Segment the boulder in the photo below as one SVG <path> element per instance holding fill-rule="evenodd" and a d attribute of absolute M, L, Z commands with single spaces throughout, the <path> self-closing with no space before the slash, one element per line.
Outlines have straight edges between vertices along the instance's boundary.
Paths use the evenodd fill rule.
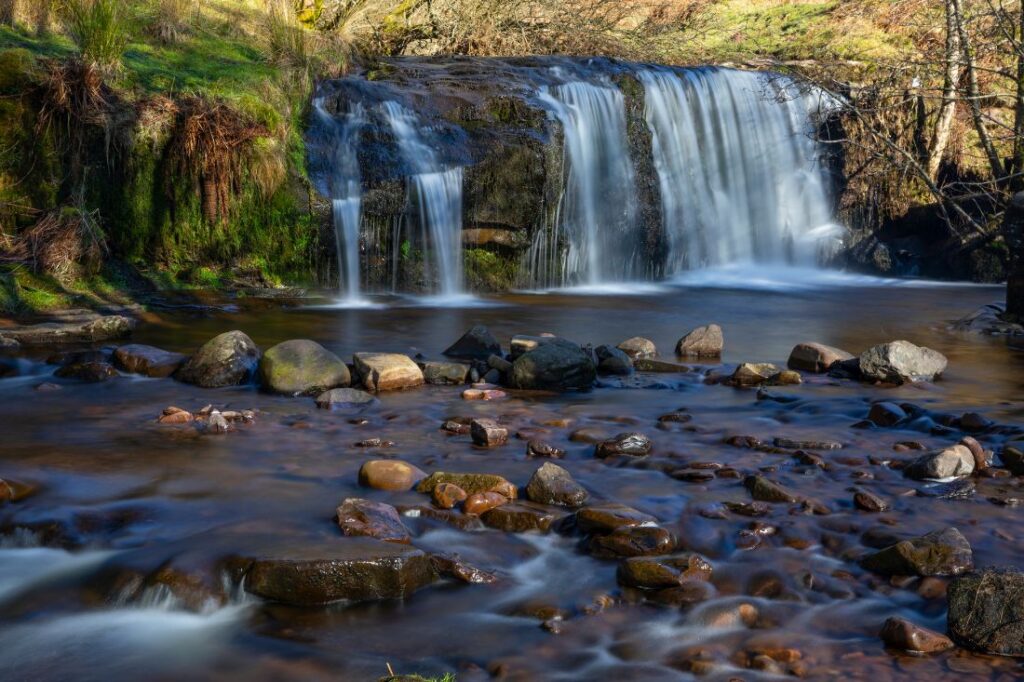
<path fill-rule="evenodd" d="M 244 557 L 236 557 L 230 562 L 235 576 L 247 592 L 266 599 L 299 606 L 316 606 L 342 600 L 360 601 L 404 598 L 435 581 L 437 576 L 430 558 L 426 553 L 407 545 L 385 542 L 366 537 L 348 537 L 309 546 L 288 547 Z"/>
<path fill-rule="evenodd" d="M 482 325 L 476 325 L 469 330 L 453 344 L 442 353 L 446 356 L 466 359 L 487 360 L 490 355 L 501 355 L 502 351 L 499 341 Z"/>
<path fill-rule="evenodd" d="M 837 363 L 854 359 L 853 355 L 841 349 L 814 342 L 807 342 L 796 345 L 792 350 L 788 360 L 787 365 L 790 369 L 815 373 L 826 373 Z"/>
<path fill-rule="evenodd" d="M 139 344 L 129 344 L 118 348 L 113 355 L 114 362 L 118 369 L 129 373 L 138 374 L 154 378 L 166 378 L 172 376 L 187 358 L 183 354 L 171 352 L 151 346 Z"/>
<path fill-rule="evenodd" d="M 510 354 L 513 361 L 524 354 L 537 349 L 542 345 L 548 343 L 557 338 L 553 336 L 514 335 L 510 341 Z"/>
<path fill-rule="evenodd" d="M 461 385 L 467 383 L 470 372 L 470 367 L 464 364 L 445 362 L 426 362 L 423 366 L 423 376 L 426 384 L 435 385 Z"/>
<path fill-rule="evenodd" d="M 713 358 L 721 356 L 724 346 L 724 337 L 721 327 L 715 323 L 705 326 L 699 327 L 691 331 L 679 340 L 676 347 L 676 355 L 681 356 L 709 357 Z"/>
<path fill-rule="evenodd" d="M 569 472 L 556 464 L 546 462 L 535 471 L 526 487 L 526 495 L 531 501 L 544 504 L 574 507 L 578 507 L 585 503 L 589 496 L 588 491 L 574 480 Z"/>
<path fill-rule="evenodd" d="M 973 552 L 965 537 L 955 528 L 951 527 L 940 531 L 934 531 L 923 536 L 901 541 L 869 555 L 862 559 L 861 564 L 865 569 L 885 575 L 906 576 L 947 576 L 956 575 L 973 569 Z"/>
<path fill-rule="evenodd" d="M 959 478 L 970 476 L 975 470 L 975 456 L 966 445 L 957 444 L 937 452 L 929 453 L 917 458 L 904 468 L 903 472 L 906 477 L 918 480 Z"/>
<path fill-rule="evenodd" d="M 643 358 L 652 358 L 657 356 L 657 348 L 653 341 L 640 337 L 633 337 L 620 343 L 616 347 L 632 359 Z"/>
<path fill-rule="evenodd" d="M 591 389 L 596 379 L 596 367 L 591 356 L 578 345 L 563 339 L 552 338 L 515 359 L 509 379 L 511 387 L 519 389 L 554 391 L 560 392 Z"/>
<path fill-rule="evenodd" d="M 419 483 L 416 488 L 417 492 L 431 494 L 437 486 L 443 483 L 450 483 L 456 485 L 468 494 L 487 492 L 497 492 L 510 499 L 515 499 L 518 493 L 516 486 L 503 477 L 491 474 L 459 473 L 435 472 Z"/>
<path fill-rule="evenodd" d="M 624 560 L 619 566 L 617 573 L 618 582 L 623 585 L 646 589 L 656 589 L 676 587 L 689 580 L 709 580 L 712 573 L 712 565 L 699 554 L 690 552 L 676 555 L 657 557 L 631 557 Z"/>
<path fill-rule="evenodd" d="M 393 506 L 360 498 L 347 498 L 337 509 L 336 513 L 338 526 L 345 536 L 366 536 L 386 541 L 406 544 L 410 542 L 410 533 L 401 521 L 397 511 Z"/>
<path fill-rule="evenodd" d="M 379 490 L 394 491 L 407 491 L 412 489 L 418 482 L 426 477 L 426 473 L 411 464 L 398 460 L 370 460 L 361 466 L 358 477 L 361 485 Z"/>
<path fill-rule="evenodd" d="M 209 341 L 204 345 L 180 367 L 175 376 L 179 381 L 207 388 L 214 388 L 238 385 L 249 382 L 255 374 L 260 359 L 260 350 L 249 336 L 240 331 L 230 331 L 222 334 Z"/>
<path fill-rule="evenodd" d="M 340 358 L 312 340 L 298 339 L 283 342 L 267 350 L 259 361 L 259 371 L 264 389 L 272 392 L 287 395 L 318 395 L 330 389 L 348 386 L 351 381 L 348 367 Z"/>
<path fill-rule="evenodd" d="M 890 617 L 885 622 L 879 634 L 880 637 L 887 647 L 905 651 L 921 653 L 937 653 L 953 648 L 954 644 L 947 636 L 927 628 L 915 624 L 905 619 L 897 617 Z"/>
<path fill-rule="evenodd" d="M 623 376 L 631 374 L 634 371 L 632 359 L 623 351 L 617 348 L 606 345 L 602 345 L 595 348 L 595 353 L 598 363 L 598 371 L 604 374 L 619 375 Z"/>
<path fill-rule="evenodd" d="M 602 459 L 620 455 L 640 457 L 649 455 L 653 448 L 652 440 L 643 433 L 633 432 L 635 433 L 622 433 L 598 443 L 595 449 L 595 456 Z"/>
<path fill-rule="evenodd" d="M 364 391 L 351 388 L 337 388 L 324 392 L 317 396 L 316 401 L 317 406 L 322 409 L 344 409 L 365 407 L 378 401 L 374 396 Z"/>
<path fill-rule="evenodd" d="M 353 356 L 359 384 L 369 392 L 379 392 L 406 389 L 422 385 L 424 381 L 423 372 L 415 362 L 406 355 L 389 353 L 357 353 Z"/>
<path fill-rule="evenodd" d="M 1024 572 L 1006 568 L 990 568 L 956 577 L 950 583 L 947 590 L 948 606 L 948 631 L 953 640 L 961 646 L 984 653 L 1007 656 L 1024 656 Z"/>
<path fill-rule="evenodd" d="M 742 363 L 729 378 L 729 383 L 735 386 L 742 387 L 747 387 L 758 386 L 767 383 L 775 376 L 779 374 L 778 368 L 774 365 L 770 363 Z"/>
<path fill-rule="evenodd" d="M 862 378 L 869 381 L 881 381 L 901 384 L 909 382 L 931 381 L 939 377 L 946 368 L 948 362 L 946 357 L 940 353 L 929 348 L 917 346 L 905 340 L 900 340 L 876 346 L 862 353 L 859 359 L 859 365 Z"/>

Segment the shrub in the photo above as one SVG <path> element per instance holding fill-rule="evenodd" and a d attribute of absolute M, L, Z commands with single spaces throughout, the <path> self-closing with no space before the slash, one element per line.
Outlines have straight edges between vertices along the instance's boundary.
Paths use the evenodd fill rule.
<path fill-rule="evenodd" d="M 95 65 L 103 71 L 118 69 L 128 38 L 127 8 L 123 0 L 65 0 L 62 9 L 62 17 L 66 30 L 77 46 L 84 62 Z"/>

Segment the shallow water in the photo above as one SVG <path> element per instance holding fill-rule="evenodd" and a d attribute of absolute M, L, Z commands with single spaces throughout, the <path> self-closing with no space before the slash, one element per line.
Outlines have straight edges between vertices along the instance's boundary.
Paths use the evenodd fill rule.
<path fill-rule="evenodd" d="M 456 387 L 432 387 L 384 396 L 360 426 L 349 422 L 350 414 L 319 412 L 311 400 L 267 396 L 250 387 L 209 391 L 173 382 L 124 376 L 96 386 L 63 381 L 55 393 L 34 390 L 53 368 L 37 362 L 21 377 L 0 381 L 0 476 L 38 483 L 39 494 L 0 509 L 0 660 L 3 679 L 375 680 L 391 665 L 398 673 L 457 673 L 460 682 L 502 672 L 506 679 L 601 680 L 685 680 L 695 648 L 716 665 L 707 679 L 772 677 L 745 667 L 749 652 L 782 647 L 798 649 L 806 678 L 884 679 L 905 677 L 1013 679 L 1024 673 L 1015 661 L 955 653 L 923 658 L 886 653 L 876 635 L 884 618 L 895 614 L 944 630 L 944 600 L 919 595 L 919 581 L 899 588 L 865 572 L 851 559 L 864 550 L 860 535 L 871 527 L 912 535 L 955 524 L 973 544 L 976 564 L 1024 565 L 1024 528 L 1018 509 L 991 504 L 989 496 L 1022 495 L 1015 479 L 978 478 L 976 495 L 964 501 L 908 496 L 921 486 L 867 457 L 902 458 L 891 446 L 912 439 L 931 447 L 955 441 L 960 434 L 933 435 L 927 418 L 906 429 L 854 429 L 874 398 L 909 401 L 938 414 L 977 411 L 1004 425 L 1020 425 L 1024 401 L 1024 354 L 1005 340 L 950 332 L 948 322 L 1002 296 L 998 288 L 857 281 L 786 287 L 743 276 L 629 292 L 515 294 L 439 308 L 402 299 L 381 299 L 382 308 L 336 309 L 326 300 L 288 304 L 238 300 L 217 310 L 170 310 L 151 316 L 133 340 L 187 352 L 219 332 L 241 328 L 263 347 L 291 338 L 313 338 L 344 357 L 365 349 L 437 356 L 469 326 L 483 322 L 505 343 L 512 333 L 553 332 L 583 343 L 615 343 L 635 335 L 649 337 L 669 357 L 677 338 L 694 326 L 715 320 L 726 331 L 725 365 L 747 360 L 783 363 L 795 342 L 814 340 L 855 351 L 899 337 L 940 350 L 951 359 L 947 376 L 937 384 L 883 389 L 809 376 L 803 386 L 771 389 L 792 402 L 757 400 L 756 392 L 704 385 L 699 374 L 640 375 L 625 381 L 607 379 L 592 393 L 465 403 Z M 168 599 L 125 604 L 107 584 L 103 567 L 156 564 L 178 556 L 213 557 L 265 536 L 314 545 L 341 540 L 331 518 L 341 499 L 357 495 L 394 504 L 424 504 L 425 495 L 363 490 L 355 479 L 362 461 L 398 456 L 426 470 L 493 471 L 522 486 L 541 462 L 526 459 L 524 440 L 491 450 L 475 449 L 467 436 L 448 436 L 437 428 L 446 416 L 499 416 L 514 431 L 538 435 L 567 451 L 564 465 L 597 501 L 618 501 L 655 516 L 686 547 L 703 553 L 714 566 L 714 598 L 689 610 L 656 606 L 615 585 L 616 562 L 596 560 L 580 550 L 577 535 L 511 535 L 492 530 L 464 532 L 424 519 L 405 519 L 422 550 L 453 552 L 500 577 L 495 585 L 436 584 L 405 601 L 303 609 L 239 598 L 194 613 Z M 766 468 L 774 479 L 831 507 L 831 516 L 793 515 L 785 504 L 757 521 L 776 530 L 749 549 L 744 534 L 755 520 L 734 515 L 714 521 L 695 512 L 715 502 L 750 499 L 738 478 L 688 484 L 661 473 L 664 463 L 716 462 L 748 473 Z M 220 437 L 153 423 L 167 404 L 194 410 L 208 404 L 260 410 L 256 423 Z M 656 442 L 650 461 L 619 463 L 596 460 L 592 446 L 568 440 L 571 430 L 644 431 Z M 729 435 L 839 440 L 843 450 L 822 453 L 832 468 L 802 467 L 792 457 L 724 445 Z M 889 499 L 893 511 L 873 515 L 853 510 L 851 499 L 857 485 Z M 560 635 L 541 629 L 537 606 L 559 607 L 567 614 Z M 753 626 L 723 623 L 721 612 L 752 604 L 760 614 Z M 658 415 L 683 408 L 694 417 L 689 424 L 657 428 Z M 386 450 L 355 448 L 353 443 L 373 436 L 396 442 Z M 781 586 L 769 596 L 748 594 L 769 577 Z M 585 609 L 604 594 L 616 602 L 593 616 Z M 990 448 L 1006 437 L 996 429 L 979 437 Z M 572 420 L 566 428 L 542 425 L 558 417 Z"/>

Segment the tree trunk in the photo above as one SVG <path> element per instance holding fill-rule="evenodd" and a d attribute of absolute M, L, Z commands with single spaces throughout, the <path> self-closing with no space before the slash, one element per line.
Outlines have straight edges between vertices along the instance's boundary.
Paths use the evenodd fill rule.
<path fill-rule="evenodd" d="M 1012 172 L 1015 176 L 1011 181 L 1010 185 L 1011 191 L 1021 191 L 1024 187 L 1024 178 L 1020 174 L 1024 173 L 1024 2 L 1022 2 L 1020 10 L 1016 44 L 1017 56 L 1016 91 L 1014 131 L 1013 165 Z"/>
<path fill-rule="evenodd" d="M 957 94 L 961 76 L 961 45 L 956 17 L 957 13 L 953 0 L 945 0 L 946 13 L 945 70 L 942 103 L 929 148 L 927 172 L 933 181 L 937 181 L 940 168 L 949 140 L 956 112 Z"/>
<path fill-rule="evenodd" d="M 993 181 L 1000 183 L 1005 180 L 1006 174 L 1001 160 L 993 144 L 986 125 L 981 107 L 981 98 L 977 75 L 976 63 L 962 9 L 962 0 L 952 0 L 955 14 L 954 19 L 958 30 L 967 78 L 968 98 L 976 130 L 990 166 Z"/>

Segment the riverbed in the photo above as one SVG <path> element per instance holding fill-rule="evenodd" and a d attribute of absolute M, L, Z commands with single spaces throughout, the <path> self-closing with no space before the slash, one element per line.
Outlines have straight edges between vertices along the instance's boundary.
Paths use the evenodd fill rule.
<path fill-rule="evenodd" d="M 311 338 L 345 359 L 360 351 L 388 351 L 435 359 L 470 326 L 483 323 L 506 346 L 511 335 L 549 333 L 594 346 L 645 336 L 670 360 L 680 335 L 713 321 L 725 330 L 724 356 L 686 373 L 602 377 L 594 391 L 553 396 L 515 395 L 495 402 L 463 401 L 460 386 L 434 386 L 380 395 L 378 404 L 357 415 L 319 410 L 312 399 L 271 396 L 253 386 L 208 390 L 173 381 L 123 375 L 96 385 L 56 379 L 42 352 L 24 361 L 20 376 L 0 381 L 0 476 L 38 485 L 37 494 L 0 508 L 0 669 L 7 680 L 95 679 L 374 680 L 388 673 L 456 674 L 458 680 L 647 680 L 772 678 L 797 674 L 807 679 L 1017 679 L 1024 671 L 1014 659 L 981 656 L 958 650 L 927 657 L 886 651 L 877 633 L 887 616 L 900 616 L 943 632 L 946 626 L 942 580 L 891 581 L 862 569 L 856 561 L 878 536 L 907 537 L 955 525 L 971 543 L 976 566 L 1024 566 L 1024 521 L 1007 499 L 1024 496 L 1015 477 L 975 478 L 976 491 L 962 500 L 937 497 L 886 464 L 910 456 L 893 446 L 911 440 L 927 450 L 954 443 L 963 435 L 949 416 L 977 411 L 995 424 L 974 436 L 994 450 L 1024 418 L 1024 351 L 1008 339 L 950 331 L 950 322 L 1003 295 L 995 287 L 866 280 L 791 282 L 747 275 L 720 285 L 697 282 L 592 291 L 521 292 L 445 305 L 413 298 L 379 297 L 371 307 L 347 308 L 326 298 L 289 301 L 218 299 L 202 306 L 154 308 L 131 340 L 187 354 L 220 332 L 242 329 L 264 349 L 290 338 Z M 567 452 L 558 463 L 589 491 L 591 504 L 615 501 L 651 515 L 687 550 L 698 552 L 713 566 L 709 589 L 697 603 L 662 605 L 616 583 L 617 561 L 592 557 L 573 531 L 517 534 L 490 529 L 463 530 L 428 518 L 403 517 L 418 549 L 455 554 L 498 579 L 490 584 L 435 583 L 404 600 L 300 608 L 262 601 L 233 586 L 227 602 L 194 609 L 158 594 L 128 600 L 108 583 L 109 568 L 229 554 L 237 545 L 285 541 L 306 551 L 343 540 L 333 520 L 334 509 L 348 496 L 400 505 L 429 505 L 426 494 L 369 490 L 359 485 L 356 472 L 369 459 L 398 458 L 425 470 L 495 473 L 523 487 L 542 461 L 526 458 L 526 437 L 540 437 Z M 950 362 L 939 382 L 888 388 L 809 374 L 800 385 L 747 390 L 705 383 L 704 370 L 750 361 L 784 365 L 794 344 L 812 340 L 856 352 L 898 338 L 939 350 Z M 721 502 L 750 500 L 741 475 L 760 472 L 825 506 L 827 515 L 776 504 L 760 519 L 719 511 Z M 210 403 L 220 408 L 256 410 L 256 420 L 226 435 L 155 423 L 167 405 L 195 411 Z M 653 455 L 640 461 L 597 460 L 592 444 L 569 439 L 580 428 L 607 435 L 640 430 L 654 441 Z M 439 428 L 447 418 L 484 416 L 500 419 L 516 436 L 502 447 L 484 449 Z M 818 453 L 828 466 L 809 465 L 792 453 L 736 446 L 736 437 L 839 442 L 843 449 Z M 863 427 L 871 402 L 882 398 L 924 409 L 923 416 L 897 428 Z M 890 510 L 876 515 L 853 507 L 856 490 L 867 490 L 889 501 Z M 696 471 L 734 470 L 740 475 L 675 478 L 667 472 L 689 467 Z M 355 447 L 371 437 L 394 442 L 390 448 Z M 690 415 L 686 422 L 658 422 L 666 412 Z M 60 390 L 37 391 L 42 382 L 55 382 Z"/>

